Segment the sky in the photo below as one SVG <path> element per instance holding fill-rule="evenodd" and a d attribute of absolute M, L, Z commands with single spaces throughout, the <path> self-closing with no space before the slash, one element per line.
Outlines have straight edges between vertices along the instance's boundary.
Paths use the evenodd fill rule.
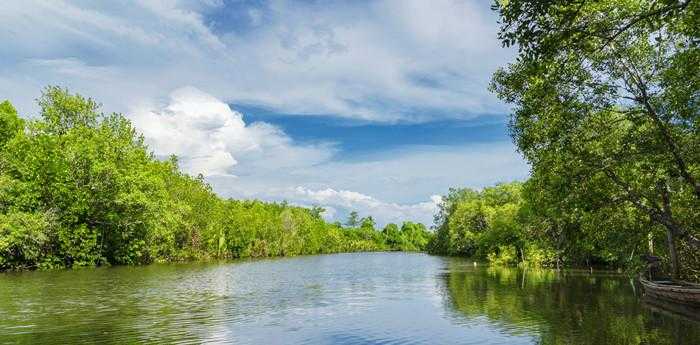
<path fill-rule="evenodd" d="M 178 154 L 182 171 L 203 175 L 221 197 L 286 201 L 295 205 L 324 207 L 326 219 L 343 221 L 350 211 L 373 216 L 379 225 L 410 220 L 430 225 L 440 199 L 452 187 L 481 188 L 495 183 L 526 179 L 529 168 L 516 151 L 507 133 L 508 107 L 487 90 L 491 74 L 514 58 L 514 51 L 502 47 L 497 39 L 497 19 L 486 0 L 279 1 L 275 0 L 137 1 L 53 1 L 9 0 L 0 7 L 0 99 L 9 99 L 25 118 L 37 115 L 35 100 L 46 85 L 58 85 L 100 101 L 105 112 L 121 112 L 133 122 L 157 157 Z"/>

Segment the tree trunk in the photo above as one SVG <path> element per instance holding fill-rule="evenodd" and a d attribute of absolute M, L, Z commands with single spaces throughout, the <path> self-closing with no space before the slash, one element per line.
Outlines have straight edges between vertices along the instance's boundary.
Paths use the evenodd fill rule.
<path fill-rule="evenodd" d="M 675 240 L 673 232 L 671 229 L 667 229 L 667 239 L 669 250 L 669 254 L 671 265 L 671 274 L 673 279 L 679 279 L 679 264 L 678 257 L 676 249 Z"/>
<path fill-rule="evenodd" d="M 627 194 L 626 200 L 630 202 L 641 211 L 648 214 L 653 221 L 665 227 L 671 232 L 673 236 L 685 240 L 691 246 L 700 250 L 700 239 L 682 227 L 673 217 L 671 208 L 669 191 L 665 181 L 661 179 L 657 184 L 657 188 L 661 194 L 662 210 L 655 205 L 648 206 L 644 204 L 643 199 L 640 195 L 633 190 L 609 168 L 602 168 L 607 176 Z"/>

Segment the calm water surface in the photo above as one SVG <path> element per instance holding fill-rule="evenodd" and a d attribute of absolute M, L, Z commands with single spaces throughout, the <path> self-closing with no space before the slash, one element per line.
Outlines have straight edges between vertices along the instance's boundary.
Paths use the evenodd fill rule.
<path fill-rule="evenodd" d="M 179 344 L 200 343 L 269 344 L 669 344 L 700 344 L 700 323 L 647 307 L 639 301 L 639 292 L 626 277 L 611 274 L 568 271 L 524 270 L 476 266 L 467 260 L 406 253 L 360 253 L 208 264 L 160 265 L 61 271 L 0 274 L 0 344 L 157 343 Z"/>

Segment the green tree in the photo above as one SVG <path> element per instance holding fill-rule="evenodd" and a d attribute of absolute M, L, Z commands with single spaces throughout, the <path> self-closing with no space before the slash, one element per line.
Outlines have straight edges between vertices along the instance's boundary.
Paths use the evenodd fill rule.
<path fill-rule="evenodd" d="M 18 115 L 16 110 L 9 101 L 4 101 L 0 103 L 0 147 L 2 146 L 13 137 L 20 131 L 24 129 L 24 124 L 22 119 Z"/>
<path fill-rule="evenodd" d="M 103 114 L 99 113 L 99 104 L 90 98 L 85 98 L 78 94 L 71 94 L 67 90 L 57 86 L 49 86 L 44 89 L 42 97 L 38 98 L 38 103 L 41 109 L 41 116 L 44 120 L 43 124 L 46 130 L 56 134 L 64 134 L 72 128 L 81 127 L 88 127 L 92 128 L 96 127 Z"/>
<path fill-rule="evenodd" d="M 383 228 L 382 232 L 386 239 L 387 245 L 394 250 L 399 250 L 404 244 L 405 240 L 402 235 L 397 225 L 393 223 L 389 223 Z"/>
<path fill-rule="evenodd" d="M 436 234 L 429 246 L 431 252 L 453 255 L 471 256 L 477 258 L 487 258 L 491 261 L 506 264 L 524 261 L 530 256 L 525 253 L 540 250 L 535 242 L 528 240 L 521 222 L 520 211 L 522 206 L 521 183 L 508 183 L 485 188 L 479 192 L 468 189 L 463 190 L 451 189 L 449 194 L 442 199 L 442 203 L 439 207 L 442 213 L 437 219 L 443 222 L 437 225 Z M 440 241 L 444 243 L 434 243 Z"/>
<path fill-rule="evenodd" d="M 423 224 L 419 223 L 407 222 L 403 222 L 401 229 L 401 234 L 404 241 L 404 245 L 400 248 L 401 250 L 416 251 L 422 251 L 427 249 L 428 244 L 432 239 L 432 233 L 429 232 Z"/>
<path fill-rule="evenodd" d="M 346 221 L 345 225 L 349 227 L 357 227 L 360 225 L 360 221 L 359 214 L 355 211 L 351 211 Z"/>
<path fill-rule="evenodd" d="M 317 205 L 315 205 L 310 209 L 312 214 L 316 217 L 321 218 L 323 214 L 326 210 L 322 207 Z"/>
<path fill-rule="evenodd" d="M 514 0 L 495 4 L 501 20 L 500 37 L 505 45 L 517 45 L 519 53 L 516 61 L 494 75 L 492 87 L 502 100 L 513 105 L 511 132 L 517 146 L 532 166 L 534 175 L 543 191 L 560 202 L 572 205 L 607 205 L 605 209 L 616 214 L 626 214 L 632 208 L 666 230 L 671 273 L 678 277 L 680 265 L 676 241 L 695 252 L 700 246 L 697 230 L 700 223 L 700 134 L 698 106 L 700 83 L 700 50 L 697 45 L 700 23 L 700 6 L 697 1 L 608 1 L 582 2 Z M 647 235 L 649 228 L 640 228 L 641 235 Z"/>
<path fill-rule="evenodd" d="M 363 218 L 360 220 L 360 226 L 361 228 L 370 230 L 374 231 L 376 226 L 376 223 L 372 216 L 368 216 Z"/>
<path fill-rule="evenodd" d="M 45 256 L 46 247 L 51 245 L 51 238 L 54 234 L 56 225 L 50 215 L 45 213 L 34 213 L 12 212 L 8 214 L 0 214 L 0 269 L 23 268 L 51 267 L 50 259 Z"/>

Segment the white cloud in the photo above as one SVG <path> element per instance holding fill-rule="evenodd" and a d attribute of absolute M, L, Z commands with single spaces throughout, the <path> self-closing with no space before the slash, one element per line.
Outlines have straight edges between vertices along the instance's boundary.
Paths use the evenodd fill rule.
<path fill-rule="evenodd" d="M 380 225 L 409 220 L 430 224 L 439 198 L 435 193 L 446 193 L 449 187 L 460 186 L 480 187 L 485 185 L 526 177 L 527 166 L 508 143 L 451 147 L 411 147 L 401 151 L 385 152 L 351 161 L 339 161 L 334 157 L 335 149 L 331 143 L 303 144 L 296 143 L 281 130 L 269 124 L 261 122 L 246 124 L 243 115 L 216 98 L 193 87 L 185 87 L 172 92 L 167 100 L 161 104 L 136 107 L 129 115 L 135 125 L 144 135 L 148 144 L 155 154 L 162 157 L 172 154 L 179 155 L 182 169 L 191 174 L 204 173 L 218 193 L 226 197 L 283 200 L 306 206 L 319 205 L 327 209 L 325 217 L 332 220 L 341 220 L 352 210 L 375 217 Z"/>
<path fill-rule="evenodd" d="M 441 200 L 441 196 L 433 195 L 429 201 L 412 204 L 402 204 L 386 202 L 381 201 L 373 197 L 352 191 L 336 190 L 329 188 L 321 190 L 312 190 L 301 187 L 297 187 L 288 195 L 294 200 L 298 202 L 304 202 L 319 205 L 330 210 L 333 217 L 327 217 L 334 219 L 339 220 L 339 214 L 338 209 L 343 209 L 343 215 L 347 215 L 350 211 L 356 211 L 362 216 L 373 216 L 375 220 L 380 227 L 392 222 L 398 224 L 408 220 L 420 222 L 429 227 L 432 222 L 433 216 L 437 210 L 437 207 Z"/>
<path fill-rule="evenodd" d="M 182 169 L 191 174 L 202 174 L 206 176 L 231 174 L 233 168 L 241 160 L 247 164 L 242 168 L 258 170 L 262 173 L 276 170 L 290 166 L 305 166 L 327 160 L 333 153 L 331 145 L 295 145 L 289 137 L 279 129 L 269 124 L 261 123 L 246 124 L 241 113 L 234 111 L 226 104 L 212 96 L 192 87 L 185 87 L 171 93 L 168 104 L 154 107 L 141 106 L 131 111 L 129 116 L 135 125 L 144 135 L 147 142 L 156 155 L 163 157 L 174 153 L 180 158 Z"/>
<path fill-rule="evenodd" d="M 349 161 L 330 160 L 313 164 L 300 164 L 276 173 L 242 174 L 235 178 L 214 175 L 209 179 L 219 194 L 236 198 L 256 198 L 266 200 L 285 200 L 305 206 L 317 205 L 332 208 L 332 220 L 344 220 L 350 211 L 355 210 L 366 216 L 371 214 L 382 224 L 407 220 L 423 222 L 427 225 L 431 225 L 434 207 L 439 201 L 435 194 L 446 194 L 450 187 L 466 187 L 479 188 L 497 183 L 525 179 L 528 174 L 528 167 L 509 142 L 452 147 L 415 147 L 399 152 L 383 152 L 376 156 Z M 246 170 L 242 163 L 233 170 Z"/>
<path fill-rule="evenodd" d="M 486 4 L 479 1 L 429 1 L 414 0 L 336 3 L 333 7 L 314 3 L 270 1 L 263 6 L 244 8 L 228 8 L 220 0 L 197 3 L 178 1 L 143 1 L 126 6 L 103 2 L 29 1 L 8 1 L 0 7 L 0 21 L 5 29 L 0 34 L 4 49 L 0 58 L 0 92 L 13 98 L 23 113 L 35 110 L 31 105 L 40 88 L 49 83 L 62 85 L 101 100 L 109 110 L 127 111 L 132 104 L 162 98 L 171 90 L 190 84 L 230 103 L 252 103 L 291 113 L 329 114 L 380 121 L 409 120 L 427 120 L 433 117 L 464 117 L 479 113 L 502 113 L 504 109 L 485 89 L 491 72 L 511 54 L 501 48 L 495 37 L 496 23 Z M 225 14 L 231 11 L 243 11 L 246 22 L 212 22 L 211 14 Z"/>
<path fill-rule="evenodd" d="M 350 160 L 329 160 L 312 164 L 302 164 L 290 166 L 281 172 L 252 172 L 242 165 L 236 167 L 238 178 L 234 180 L 224 177 L 211 177 L 215 188 L 220 194 L 233 197 L 279 200 L 286 197 L 286 190 L 291 186 L 298 186 L 312 190 L 323 190 L 329 188 L 356 192 L 382 200 L 404 204 L 420 203 L 427 200 L 431 195 L 447 193 L 450 187 L 467 187 L 478 188 L 496 183 L 524 179 L 528 174 L 528 167 L 510 142 L 496 142 L 487 144 L 471 144 L 455 146 L 441 146 L 407 147 L 399 151 L 384 151 L 368 157 L 361 157 Z"/>

